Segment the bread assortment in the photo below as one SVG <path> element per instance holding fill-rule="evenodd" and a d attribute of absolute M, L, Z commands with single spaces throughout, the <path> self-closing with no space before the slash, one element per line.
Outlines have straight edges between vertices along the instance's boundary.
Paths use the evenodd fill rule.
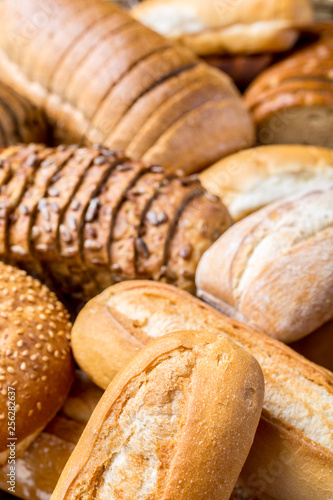
<path fill-rule="evenodd" d="M 62 142 L 102 143 L 114 149 L 125 149 L 133 157 L 151 163 L 162 163 L 174 171 L 180 168 L 189 173 L 194 172 L 230 153 L 251 145 L 254 138 L 253 124 L 234 85 L 228 77 L 199 61 L 189 49 L 174 44 L 137 22 L 114 4 L 100 0 L 89 0 L 78 3 L 74 0 L 62 2 L 54 10 L 42 7 L 38 0 L 28 0 L 19 8 L 9 0 L 2 3 L 1 15 L 6 20 L 0 38 L 0 66 L 8 83 L 22 92 L 45 110 L 49 120 L 55 129 L 56 140 Z M 21 26 L 31 27 L 34 36 L 19 36 Z M 38 16 L 47 18 L 38 29 L 33 27 L 33 19 Z M 156 122 L 157 114 L 163 105 L 167 119 Z M 182 107 L 174 106 L 174 101 L 183 97 Z M 139 135 L 144 137 L 139 149 L 136 145 Z"/>
<path fill-rule="evenodd" d="M 71 326 L 68 314 L 63 306 L 47 288 L 24 272 L 0 263 L 1 300 L 0 321 L 2 336 L 0 351 L 0 383 L 1 387 L 0 398 L 0 464 L 4 464 L 13 451 L 14 445 L 16 457 L 23 452 L 55 415 L 64 403 L 72 383 L 74 370 L 69 343 L 69 334 Z"/>
<path fill-rule="evenodd" d="M 154 498 L 173 499 L 228 499 L 250 448 L 258 422 L 264 394 L 263 376 L 259 365 L 251 355 L 225 338 L 211 333 L 185 331 L 171 334 L 147 346 L 108 387 L 90 420 L 60 479 L 52 496 L 52 500 L 86 498 L 94 499 L 119 498 L 135 500 Z"/>
<path fill-rule="evenodd" d="M 232 223 L 230 215 L 218 198 L 210 195 L 202 187 L 196 177 L 190 178 L 169 175 L 159 166 L 148 167 L 139 162 L 133 162 L 121 153 L 116 153 L 104 147 L 78 148 L 73 146 L 53 148 L 31 145 L 11 147 L 0 153 L 3 175 L 0 201 L 4 207 L 0 216 L 0 258 L 23 267 L 45 281 L 50 281 L 54 288 L 64 294 L 72 294 L 71 300 L 85 301 L 116 281 L 144 277 L 176 283 L 180 286 L 193 290 L 196 267 L 203 253 Z"/>
<path fill-rule="evenodd" d="M 102 387 L 106 387 L 118 370 L 123 368 L 146 345 L 162 335 L 179 329 L 211 332 L 215 335 L 225 336 L 250 352 L 260 363 L 265 377 L 265 401 L 260 423 L 251 452 L 241 476 L 243 483 L 261 498 L 273 498 L 277 500 L 330 500 L 333 487 L 332 465 L 333 455 L 332 430 L 333 374 L 307 360 L 285 345 L 245 325 L 229 319 L 201 301 L 181 290 L 166 284 L 133 281 L 118 284 L 108 289 L 85 306 L 74 324 L 72 335 L 74 354 L 81 367 Z M 94 328 L 98 320 L 99 329 Z"/>
<path fill-rule="evenodd" d="M 333 317 L 333 260 L 333 183 L 287 198 L 263 208 L 236 224 L 228 233 L 209 248 L 202 258 L 197 269 L 196 280 L 199 296 L 218 307 L 221 311 L 234 318 L 249 324 L 273 337 L 288 343 L 295 341 L 314 331 Z"/>
<path fill-rule="evenodd" d="M 287 196 L 333 183 L 333 152 L 329 149 L 311 146 L 287 145 L 271 145 L 251 148 L 227 157 L 200 173 L 200 180 L 204 187 L 212 194 L 221 198 L 228 208 L 234 220 L 238 221 L 269 204 Z"/>
<path fill-rule="evenodd" d="M 279 63 L 266 70 L 254 81 L 245 94 L 245 101 L 258 128 L 257 139 L 260 144 L 307 144 L 332 148 L 332 141 L 330 132 L 332 121 L 331 63 L 333 51 L 333 30 L 332 23 L 317 26 L 311 30 L 315 38 L 305 48 L 301 48 Z"/>

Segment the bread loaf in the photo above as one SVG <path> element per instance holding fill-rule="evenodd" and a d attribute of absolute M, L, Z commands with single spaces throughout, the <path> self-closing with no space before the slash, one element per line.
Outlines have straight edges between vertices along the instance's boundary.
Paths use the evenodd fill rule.
<path fill-rule="evenodd" d="M 190 50 L 172 43 L 139 23 L 114 4 L 100 0 L 70 1 L 44 6 L 37 0 L 27 0 L 18 8 L 10 0 L 2 2 L 3 29 L 0 35 L 0 66 L 5 82 L 17 89 L 46 111 L 49 120 L 54 127 L 57 142 L 102 143 L 115 149 L 128 149 L 133 157 L 152 163 L 161 163 L 172 172 L 182 168 L 186 173 L 195 172 L 225 155 L 251 145 L 254 137 L 253 125 L 237 90 L 227 76 L 197 60 Z M 197 94 L 184 85 L 187 79 L 197 69 Z M 182 94 L 183 98 L 181 108 L 174 107 L 171 102 Z M 142 131 L 142 108 L 150 119 Z M 156 119 L 162 105 L 165 112 L 165 120 Z M 143 132 L 145 140 L 136 148 L 138 134 Z M 124 125 L 130 121 L 130 132 Z M 126 137 L 121 131 L 125 128 Z"/>
<path fill-rule="evenodd" d="M 247 216 L 253 212 L 275 201 L 298 192 L 309 190 L 333 182 L 333 152 L 329 149 L 310 146 L 286 145 L 273 145 L 254 148 L 229 156 L 225 159 L 220 161 L 200 174 L 200 179 L 204 187 L 212 194 L 221 198 L 228 208 L 234 220 L 237 221 Z"/>
<path fill-rule="evenodd" d="M 69 333 L 71 325 L 68 314 L 52 293 L 38 281 L 28 276 L 22 271 L 0 263 L 1 302 L 0 325 L 2 336 L 0 351 L 0 384 L 1 388 L 0 399 L 0 464 L 4 464 L 9 457 L 14 458 L 24 451 L 54 416 L 64 403 L 73 381 L 73 363 L 69 345 Z"/>
<path fill-rule="evenodd" d="M 266 207 L 239 222 L 223 237 L 218 240 L 204 255 L 199 264 L 196 276 L 198 295 L 230 316 L 245 322 L 273 337 L 288 343 L 295 341 L 314 331 L 333 317 L 333 183 L 315 190 L 311 190 L 282 200 Z"/>
<path fill-rule="evenodd" d="M 141 163 L 131 161 L 121 153 L 117 154 L 105 147 L 79 148 L 73 146 L 52 148 L 31 145 L 11 147 L 0 153 L 3 174 L 0 201 L 3 207 L 0 213 L 0 258 L 20 266 L 44 280 L 49 280 L 60 294 L 71 294 L 70 301 L 86 301 L 114 282 L 139 277 L 152 278 L 173 283 L 193 291 L 196 266 L 204 252 L 232 223 L 229 213 L 219 199 L 205 192 L 196 177 L 188 178 L 167 175 L 160 166 L 148 167 Z"/>
<path fill-rule="evenodd" d="M 158 32 L 182 43 L 201 55 L 228 53 L 233 54 L 256 54 L 264 52 L 278 52 L 287 50 L 293 46 L 298 37 L 298 29 L 303 26 L 307 26 L 313 22 L 313 15 L 311 4 L 305 0 L 289 0 L 282 3 L 277 0 L 266 2 L 259 0 L 240 0 L 233 2 L 208 0 L 204 3 L 200 0 L 147 0 L 133 7 L 131 12 L 136 18 Z"/>
<path fill-rule="evenodd" d="M 31 142 L 45 142 L 47 139 L 47 128 L 44 116 L 38 108 L 25 98 L 16 93 L 14 90 L 0 82 L 0 147 L 5 147 L 20 142 L 28 143 Z"/>
<path fill-rule="evenodd" d="M 332 466 L 333 456 L 332 430 L 333 374 L 310 362 L 280 342 L 222 315 L 214 309 L 183 291 L 165 284 L 135 281 L 118 284 L 110 288 L 87 304 L 78 317 L 73 327 L 72 338 L 75 356 L 80 365 L 104 388 L 120 369 L 147 343 L 166 333 L 180 329 L 209 331 L 225 336 L 247 349 L 259 362 L 263 370 L 265 379 L 265 396 L 264 409 L 251 453 L 242 474 L 242 479 L 246 486 L 255 490 L 260 498 L 273 498 L 277 500 L 331 500 L 333 488 Z"/>
<path fill-rule="evenodd" d="M 78 444 L 64 470 L 52 496 L 52 500 L 85 498 L 100 499 L 121 497 L 125 500 L 171 499 L 186 500 L 194 499 L 228 500 L 250 448 L 259 419 L 264 393 L 263 377 L 259 365 L 251 355 L 222 336 L 200 332 L 178 332 L 152 343 L 136 357 L 110 385 L 97 406 Z"/>
<path fill-rule="evenodd" d="M 259 144 L 307 144 L 332 148 L 332 140 L 330 132 L 332 121 L 332 106 L 333 96 L 332 91 L 331 72 L 333 52 L 333 33 L 332 24 L 328 23 L 312 29 L 312 33 L 317 36 L 305 48 L 301 48 L 279 63 L 266 70 L 254 81 L 245 94 L 245 101 L 258 128 L 258 134 L 257 139 Z"/>

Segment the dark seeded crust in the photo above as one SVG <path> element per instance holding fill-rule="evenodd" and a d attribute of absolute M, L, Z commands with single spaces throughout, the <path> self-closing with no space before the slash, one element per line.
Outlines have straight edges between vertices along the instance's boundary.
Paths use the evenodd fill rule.
<path fill-rule="evenodd" d="M 110 250 L 111 267 L 114 274 L 114 280 L 119 279 L 119 275 L 123 279 L 133 279 L 136 277 L 135 264 L 135 241 L 138 235 L 138 231 L 140 224 L 141 215 L 145 207 L 156 191 L 161 182 L 166 177 L 162 167 L 156 166 L 151 168 L 140 177 L 136 183 L 127 193 L 125 198 L 118 211 L 115 221 Z"/>
<path fill-rule="evenodd" d="M 102 130 L 104 138 L 108 143 L 112 144 L 112 136 L 114 128 L 137 100 L 152 88 L 182 70 L 182 68 L 191 66 L 195 63 L 193 59 L 193 54 L 185 48 L 180 48 L 177 51 L 166 42 L 157 44 L 153 52 L 147 57 L 142 57 L 137 63 L 114 87 L 109 93 L 92 120 L 92 127 L 100 128 L 100 123 L 107 123 L 108 127 Z M 92 139 L 89 133 L 88 138 Z M 132 52 L 136 51 L 132 48 Z"/>
<path fill-rule="evenodd" d="M 110 33 L 120 29 L 127 24 L 133 22 L 127 18 L 129 17 L 120 12 L 114 12 L 112 11 L 87 31 L 80 41 L 80 43 L 76 43 L 68 53 L 66 54 L 53 77 L 52 84 L 55 94 L 63 95 L 68 84 L 71 78 L 77 69 L 85 60 L 93 49 L 95 47 L 99 45 Z"/>
<path fill-rule="evenodd" d="M 146 43 L 138 44 L 138 40 L 146 34 L 146 29 L 133 21 L 133 24 L 129 24 L 115 34 L 111 34 L 108 38 L 104 40 L 96 50 L 91 52 L 85 63 L 79 69 L 75 74 L 69 85 L 67 92 L 69 100 L 80 109 L 82 110 L 86 117 L 92 118 L 101 103 L 109 88 L 117 82 L 130 68 L 134 64 L 147 52 L 151 51 L 151 45 L 157 44 L 155 36 L 147 37 Z M 107 71 L 108 77 L 104 82 L 105 87 L 96 87 L 97 83 L 101 84 L 103 76 Z M 79 82 L 80 88 L 84 89 L 79 96 L 77 90 Z M 113 57 L 110 53 L 110 45 L 114 48 Z M 135 43 L 138 50 L 132 50 Z M 94 79 L 90 78 L 92 74 L 96 75 Z M 156 33 L 156 38 L 160 38 Z"/>
<path fill-rule="evenodd" d="M 228 211 L 221 201 L 216 197 L 204 192 L 193 198 L 187 203 L 178 219 L 177 224 L 171 237 L 168 249 L 165 255 L 166 276 L 176 277 L 172 284 L 187 290 L 193 293 L 195 289 L 194 279 L 197 266 L 202 255 L 220 235 L 224 233 L 232 224 L 232 220 Z"/>
<path fill-rule="evenodd" d="M 41 146 L 32 145 L 27 148 L 22 148 L 20 156 L 19 154 L 20 168 L 16 171 L 14 171 L 13 175 L 7 184 L 4 193 L 0 195 L 0 257 L 4 259 L 8 258 L 8 226 L 10 214 L 13 212 L 18 205 L 25 191 L 27 183 L 31 180 L 37 167 L 43 160 L 45 156 L 45 149 Z"/>
<path fill-rule="evenodd" d="M 137 276 L 151 278 L 158 280 L 163 274 L 163 264 L 165 247 L 167 243 L 167 237 L 169 228 L 177 213 L 179 206 L 186 197 L 198 186 L 197 182 L 184 182 L 181 179 L 175 178 L 162 184 L 160 189 L 151 203 L 143 217 L 136 242 L 136 266 Z"/>
<path fill-rule="evenodd" d="M 134 103 L 115 128 L 110 138 L 116 149 L 126 149 L 139 132 L 146 122 L 157 109 L 168 99 L 197 80 L 202 75 L 203 65 L 197 64 L 190 69 L 186 68 L 182 69 L 178 74 L 170 78 L 149 90 Z"/>
<path fill-rule="evenodd" d="M 147 121 L 128 148 L 129 154 L 134 153 L 142 157 L 148 149 L 153 146 L 160 136 L 170 127 L 187 113 L 199 107 L 206 102 L 212 100 L 220 100 L 232 97 L 234 95 L 231 88 L 227 86 L 221 88 L 221 84 L 220 79 L 217 83 L 214 77 L 211 82 L 207 77 L 207 81 L 204 85 L 202 81 L 195 82 L 182 90 L 165 102 Z"/>
<path fill-rule="evenodd" d="M 4 194 L 3 193 L 4 187 L 9 181 L 11 177 L 14 173 L 19 167 L 22 159 L 26 158 L 25 157 L 26 146 L 19 145 L 17 146 L 12 146 L 5 149 L 0 150 L 0 195 Z"/>
<path fill-rule="evenodd" d="M 67 20 L 55 34 L 52 38 L 52 43 L 46 43 L 43 51 L 34 70 L 33 78 L 48 88 L 52 88 L 53 77 L 62 60 L 75 44 L 80 44 L 86 32 L 97 22 L 106 15 L 109 10 L 107 4 L 97 5 L 93 3 L 88 7 L 84 8 L 81 12 L 75 12 L 76 23 L 71 16 Z"/>
<path fill-rule="evenodd" d="M 112 171 L 98 196 L 92 200 L 85 215 L 85 225 L 82 238 L 83 246 L 82 250 L 85 263 L 88 267 L 95 270 L 97 281 L 105 276 L 105 281 L 107 284 L 112 283 L 110 269 L 110 261 L 109 248 L 112 235 L 112 230 L 116 214 L 123 199 L 127 191 L 146 167 L 139 163 L 124 162 Z M 99 279 L 97 270 L 107 266 L 109 272 L 101 271 Z M 100 285 L 104 288 L 104 285 Z"/>
<path fill-rule="evenodd" d="M 57 149 L 45 149 L 46 153 L 44 158 L 37 168 L 32 181 L 27 188 L 21 200 L 19 205 L 13 212 L 10 218 L 9 233 L 9 247 L 11 258 L 18 260 L 26 260 L 32 257 L 31 252 L 31 240 L 34 240 L 38 235 L 37 227 L 33 228 L 38 204 L 45 196 L 51 180 L 53 176 L 57 173 L 73 154 L 75 150 L 70 148 L 64 149 L 61 148 Z"/>

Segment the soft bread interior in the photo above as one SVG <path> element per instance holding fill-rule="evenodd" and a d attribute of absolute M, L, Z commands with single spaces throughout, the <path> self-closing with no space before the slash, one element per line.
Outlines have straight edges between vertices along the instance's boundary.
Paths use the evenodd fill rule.
<path fill-rule="evenodd" d="M 257 345 L 255 338 L 250 345 L 250 351 L 260 363 L 264 373 L 266 386 L 264 408 L 268 410 L 275 418 L 282 419 L 303 432 L 307 437 L 327 448 L 333 452 L 333 437 L 332 433 L 333 419 L 333 383 L 329 386 L 317 383 L 312 377 L 311 370 L 301 363 L 295 364 L 293 359 L 288 360 L 287 356 L 277 353 L 273 358 L 270 350 L 265 349 L 265 344 Z M 107 304 L 128 318 L 141 330 L 152 339 L 167 333 L 181 329 L 196 330 L 213 330 L 225 334 L 223 324 L 219 325 L 215 315 L 203 312 L 200 306 L 184 300 L 178 300 L 178 296 L 170 297 L 160 289 L 151 290 L 134 288 L 118 292 L 109 296 Z M 279 363 L 283 361 L 283 370 L 278 370 Z M 237 343 L 237 338 L 232 335 L 230 339 Z"/>

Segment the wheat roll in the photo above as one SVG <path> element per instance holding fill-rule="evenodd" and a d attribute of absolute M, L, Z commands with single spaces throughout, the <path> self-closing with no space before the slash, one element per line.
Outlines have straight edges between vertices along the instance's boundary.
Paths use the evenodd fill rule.
<path fill-rule="evenodd" d="M 1 293 L 1 329 L 2 333 L 0 377 L 1 382 L 0 405 L 1 410 L 0 421 L 0 464 L 5 463 L 12 450 L 7 447 L 12 437 L 15 444 L 15 452 L 16 456 L 23 452 L 54 416 L 64 403 L 71 386 L 74 374 L 73 363 L 69 343 L 69 335 L 71 326 L 68 313 L 53 293 L 40 283 L 16 268 L 0 263 Z M 9 422 L 13 423 L 9 428 Z"/>

